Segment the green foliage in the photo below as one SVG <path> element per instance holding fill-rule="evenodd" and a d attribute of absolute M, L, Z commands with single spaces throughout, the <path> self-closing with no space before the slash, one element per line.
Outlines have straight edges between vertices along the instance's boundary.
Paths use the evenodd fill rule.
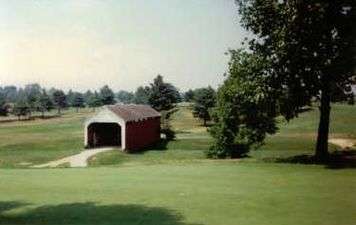
<path fill-rule="evenodd" d="M 84 108 L 85 106 L 85 102 L 83 94 L 77 92 L 73 94 L 75 95 L 74 96 L 72 106 L 76 108 L 77 110 L 78 113 L 79 108 Z"/>
<path fill-rule="evenodd" d="M 188 90 L 188 91 L 184 93 L 184 101 L 188 102 L 192 102 L 194 98 L 194 91 L 191 89 Z"/>
<path fill-rule="evenodd" d="M 8 106 L 6 100 L 6 98 L 2 91 L 0 91 L 0 116 L 7 116 L 8 114 Z"/>
<path fill-rule="evenodd" d="M 93 108 L 95 111 L 95 108 L 102 106 L 103 104 L 101 100 L 100 95 L 95 91 L 92 95 L 88 97 L 87 103 L 89 107 Z"/>
<path fill-rule="evenodd" d="M 141 86 L 139 87 L 138 87 L 135 93 L 134 102 L 137 104 L 142 104 L 146 105 L 149 104 L 149 100 L 150 92 L 151 91 L 149 87 L 145 86 L 146 87 Z"/>
<path fill-rule="evenodd" d="M 194 91 L 194 95 L 193 102 L 194 100 L 193 114 L 204 121 L 204 126 L 206 126 L 206 122 L 211 120 L 211 116 L 210 113 L 211 109 L 215 106 L 216 102 L 216 93 L 214 89 L 209 86 L 210 87 L 197 89 Z"/>
<path fill-rule="evenodd" d="M 154 108 L 159 111 L 168 110 L 170 110 L 175 107 L 175 105 L 180 99 L 180 95 L 177 89 L 172 84 L 164 82 L 162 75 L 158 75 L 150 85 L 150 89 L 148 101 L 150 105 Z"/>
<path fill-rule="evenodd" d="M 113 91 L 112 91 L 108 85 L 106 85 L 100 89 L 100 97 L 103 105 L 112 105 L 116 103 L 115 99 L 115 95 Z"/>
<path fill-rule="evenodd" d="M 52 101 L 51 97 L 47 94 L 46 90 L 42 90 L 42 92 L 38 100 L 38 108 L 41 113 L 42 111 L 42 117 L 44 117 L 44 113 L 53 109 L 54 107 L 53 101 Z"/>
<path fill-rule="evenodd" d="M 61 114 L 61 109 L 66 108 L 68 104 L 66 95 L 65 94 L 62 90 L 55 90 L 52 95 L 54 105 L 57 107 L 58 113 L 59 114 Z"/>
<path fill-rule="evenodd" d="M 176 137 L 175 131 L 174 130 L 171 125 L 171 116 L 179 109 L 170 109 L 172 110 L 162 111 L 161 112 L 161 133 L 165 135 L 166 141 L 170 141 L 175 139 Z"/>
<path fill-rule="evenodd" d="M 26 97 L 26 95 L 22 89 L 21 89 L 18 94 L 17 101 L 14 106 L 12 113 L 19 118 L 20 121 L 21 117 L 22 116 L 26 116 L 30 114 L 31 110 L 30 106 L 28 104 Z"/>
<path fill-rule="evenodd" d="M 266 1 L 252 0 L 237 0 L 242 18 L 242 25 L 256 36 L 249 43 L 251 50 L 270 62 L 267 75 L 271 78 L 270 88 L 278 90 L 278 100 L 280 113 L 288 120 L 297 116 L 301 108 L 309 104 L 313 98 L 320 100 L 320 113 L 316 156 L 324 158 L 328 156 L 328 138 L 330 118 L 330 104 L 332 100 L 336 100 L 349 90 L 354 72 L 356 61 L 355 53 L 356 49 L 356 27 L 355 23 L 356 17 L 356 8 L 353 1 L 348 0 L 332 1 L 282 1 L 270 0 Z"/>
<path fill-rule="evenodd" d="M 210 132 L 214 139 L 214 143 L 207 153 L 207 156 L 213 158 L 240 157 L 247 153 L 251 147 L 257 147 L 262 144 L 267 134 L 272 134 L 277 130 L 275 119 L 276 113 L 274 109 L 274 92 L 270 89 L 265 68 L 269 65 L 266 61 L 256 55 L 240 51 L 234 51 L 230 51 L 231 57 L 227 78 L 222 86 L 219 88 L 217 98 L 217 106 L 214 112 L 214 117 L 215 123 Z"/>
<path fill-rule="evenodd" d="M 135 95 L 133 93 L 126 91 L 122 90 L 120 91 L 116 94 L 116 98 L 117 98 L 119 102 L 126 104 L 129 104 L 134 102 L 135 100 Z"/>
<path fill-rule="evenodd" d="M 39 97 L 40 99 L 42 89 L 41 88 L 39 84 L 27 84 L 24 89 L 25 101 L 26 101 L 30 111 L 29 110 L 30 115 L 33 111 L 38 110 L 39 106 L 38 104 L 39 102 Z"/>

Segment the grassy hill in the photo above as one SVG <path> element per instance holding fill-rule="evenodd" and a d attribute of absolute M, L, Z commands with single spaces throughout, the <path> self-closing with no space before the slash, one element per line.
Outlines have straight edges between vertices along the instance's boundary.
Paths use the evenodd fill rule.
<path fill-rule="evenodd" d="M 356 196 L 353 192 L 356 188 L 356 177 L 355 168 L 331 169 L 322 165 L 307 165 L 265 162 L 265 158 L 287 157 L 296 155 L 313 153 L 315 134 L 317 111 L 308 111 L 288 124 L 282 121 L 280 132 L 276 135 L 269 137 L 261 150 L 251 152 L 251 157 L 241 160 L 208 160 L 204 158 L 204 150 L 207 149 L 211 140 L 204 127 L 191 116 L 189 108 L 183 106 L 174 116 L 172 123 L 178 134 L 177 140 L 142 153 L 128 155 L 116 150 L 99 155 L 91 159 L 91 167 L 82 169 L 59 168 L 55 169 L 23 169 L 29 166 L 23 162 L 35 164 L 81 151 L 82 146 L 82 123 L 89 112 L 80 113 L 68 112 L 61 118 L 42 121 L 17 122 L 0 124 L 0 170 L 0 225 L 24 224 L 33 225 L 95 225 L 123 224 L 128 225 L 248 225 L 252 224 L 265 225 L 354 225 L 356 220 Z M 333 110 L 332 137 L 356 139 L 356 108 L 351 106 L 335 105 Z"/>

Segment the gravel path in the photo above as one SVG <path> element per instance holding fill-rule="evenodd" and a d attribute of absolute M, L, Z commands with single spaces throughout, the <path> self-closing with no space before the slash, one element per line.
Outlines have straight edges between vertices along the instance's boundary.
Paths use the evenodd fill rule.
<path fill-rule="evenodd" d="M 99 148 L 97 149 L 85 150 L 80 153 L 76 155 L 71 156 L 58 160 L 54 161 L 44 164 L 33 166 L 33 168 L 44 168 L 51 167 L 49 168 L 57 167 L 62 164 L 69 163 L 70 165 L 70 167 L 87 167 L 87 160 L 91 157 L 99 153 L 109 151 L 114 149 L 110 148 Z"/>

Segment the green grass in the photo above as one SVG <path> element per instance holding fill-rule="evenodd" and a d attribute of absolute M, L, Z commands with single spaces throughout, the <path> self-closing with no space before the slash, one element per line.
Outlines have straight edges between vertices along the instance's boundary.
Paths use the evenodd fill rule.
<path fill-rule="evenodd" d="M 90 115 L 90 114 L 87 110 L 77 114 L 73 110 L 69 110 L 60 118 L 47 119 L 45 120 L 39 119 L 32 121 L 19 121 L 7 123 L 0 123 L 0 167 L 27 167 L 30 165 L 43 163 L 60 158 L 78 153 L 83 149 L 83 123 L 86 117 Z"/>
<path fill-rule="evenodd" d="M 356 174 L 354 170 L 327 170 L 317 166 L 305 166 L 255 163 L 223 162 L 216 161 L 187 165 L 140 165 L 116 168 L 12 170 L 1 170 L 0 191 L 0 224 L 25 224 L 29 225 L 54 224 L 90 224 L 105 225 L 109 224 L 182 225 L 194 224 L 209 225 L 248 225 L 252 224 L 267 225 L 313 225 L 317 224 L 330 225 L 354 225 L 356 218 L 356 197 L 354 193 L 356 186 Z"/>
<path fill-rule="evenodd" d="M 83 132 L 82 123 L 89 112 L 80 113 L 68 112 L 62 118 L 0 124 L 0 167 L 8 168 L 0 170 L 0 225 L 17 225 L 21 224 L 34 225 L 82 225 L 86 224 L 105 225 L 115 224 L 132 225 L 246 225 L 254 224 L 263 225 L 354 225 L 356 220 L 356 196 L 354 192 L 356 185 L 356 177 L 355 168 L 333 169 L 320 165 L 306 165 L 267 163 L 262 159 L 272 157 L 277 158 L 313 153 L 318 114 L 317 110 L 309 111 L 287 124 L 281 123 L 280 133 L 269 137 L 261 150 L 251 152 L 251 158 L 236 160 L 206 160 L 203 154 L 212 141 L 201 122 L 192 117 L 189 107 L 183 107 L 174 115 L 172 123 L 174 128 L 178 133 L 178 139 L 165 145 L 161 145 L 149 151 L 133 154 L 128 154 L 115 150 L 97 155 L 90 160 L 90 168 L 80 169 L 70 169 L 66 163 L 57 169 L 15 169 L 10 167 L 29 167 L 23 162 L 38 163 L 78 152 L 82 147 Z M 331 136 L 341 138 L 356 138 L 356 106 L 333 105 Z M 337 146 L 329 146 L 334 150 Z"/>

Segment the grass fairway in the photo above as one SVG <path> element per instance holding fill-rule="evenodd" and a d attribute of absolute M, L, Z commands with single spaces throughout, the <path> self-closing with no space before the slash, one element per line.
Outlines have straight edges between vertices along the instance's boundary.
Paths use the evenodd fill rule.
<path fill-rule="evenodd" d="M 251 224 L 268 225 L 288 224 L 309 225 L 354 225 L 356 220 L 356 199 L 354 192 L 356 185 L 355 170 L 329 170 L 316 166 L 309 166 L 244 163 L 231 162 L 213 162 L 182 166 L 176 165 L 158 165 L 115 168 L 20 170 L 0 170 L 0 224 L 26 224 L 30 225 L 53 224 L 83 224 L 164 225 L 202 224 L 207 225 L 247 225 Z"/>
<path fill-rule="evenodd" d="M 82 123 L 89 112 L 80 113 L 68 112 L 63 118 L 41 121 L 5 123 L 0 125 L 0 177 L 0 225 L 86 225 L 118 225 L 275 225 L 354 225 L 356 220 L 356 168 L 331 169 L 321 165 L 306 165 L 266 163 L 265 158 L 287 157 L 313 153 L 318 114 L 316 110 L 308 111 L 288 124 L 281 122 L 279 133 L 268 138 L 261 150 L 251 152 L 251 157 L 240 160 L 206 160 L 203 153 L 212 141 L 205 129 L 191 115 L 189 108 L 183 106 L 173 117 L 172 125 L 178 133 L 178 140 L 142 153 L 128 155 L 116 150 L 97 155 L 90 160 L 90 168 L 80 169 L 61 168 L 55 169 L 34 169 L 13 167 L 29 167 L 21 162 L 40 163 L 78 152 L 82 149 L 83 130 Z M 331 137 L 356 139 L 356 110 L 354 106 L 334 105 L 332 117 Z M 330 145 L 334 151 L 338 147 Z"/>
<path fill-rule="evenodd" d="M 86 110 L 80 113 L 76 113 L 72 110 L 70 110 L 65 112 L 63 116 L 59 118 L 48 119 L 44 120 L 39 119 L 32 121 L 19 121 L 0 124 L 0 167 L 27 167 L 34 164 L 39 164 L 67 156 L 79 153 L 83 148 L 83 134 L 82 125 L 86 117 L 92 114 L 90 111 Z"/>

